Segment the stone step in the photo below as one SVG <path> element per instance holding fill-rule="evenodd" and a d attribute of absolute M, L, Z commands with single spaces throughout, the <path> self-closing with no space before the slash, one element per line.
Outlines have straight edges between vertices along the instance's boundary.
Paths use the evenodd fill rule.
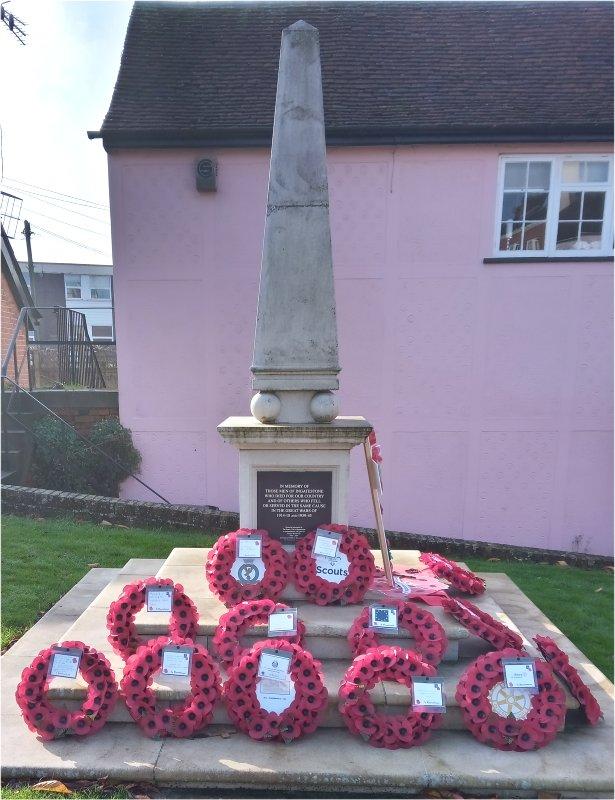
<path fill-rule="evenodd" d="M 339 688 L 345 672 L 350 664 L 347 660 L 331 660 L 323 663 L 323 673 L 326 687 L 329 694 L 329 703 L 327 713 L 322 723 L 324 727 L 345 728 L 344 722 L 338 710 Z M 455 694 L 456 687 L 467 664 L 462 662 L 443 663 L 439 666 L 438 674 L 443 680 L 446 697 L 447 712 L 444 717 L 443 727 L 458 730 L 464 727 Z M 378 683 L 370 693 L 374 702 L 389 713 L 404 713 L 409 703 L 410 695 L 408 688 L 398 683 L 386 681 Z M 80 678 L 76 681 L 64 679 L 53 679 L 48 692 L 49 698 L 55 703 L 74 709 L 86 697 L 86 685 Z M 153 683 L 153 688 L 160 703 L 180 701 L 186 697 L 189 691 L 188 679 L 168 677 L 158 674 Z M 120 723 L 132 721 L 123 701 L 119 700 L 110 721 Z M 216 706 L 213 724 L 230 724 L 223 701 Z M 573 711 L 578 708 L 578 702 L 567 693 L 567 708 Z M 226 673 L 222 670 L 222 680 L 226 680 Z M 569 721 L 574 723 L 574 716 Z"/>

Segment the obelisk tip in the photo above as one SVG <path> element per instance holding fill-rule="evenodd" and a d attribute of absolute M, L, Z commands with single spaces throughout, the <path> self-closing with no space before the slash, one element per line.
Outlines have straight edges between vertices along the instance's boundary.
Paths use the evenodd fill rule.
<path fill-rule="evenodd" d="M 299 20 L 283 30 L 284 33 L 287 32 L 301 31 L 318 32 L 318 29 L 307 22 L 303 20 Z"/>

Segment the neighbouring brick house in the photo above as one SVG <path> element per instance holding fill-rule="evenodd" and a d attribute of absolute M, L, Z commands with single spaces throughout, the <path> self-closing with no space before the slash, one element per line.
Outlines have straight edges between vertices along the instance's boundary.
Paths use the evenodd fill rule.
<path fill-rule="evenodd" d="M 4 362 L 19 316 L 21 308 L 25 306 L 33 307 L 33 301 L 17 261 L 8 236 L 3 226 L 1 232 L 1 348 L 2 362 Z M 24 358 L 26 349 L 26 334 L 25 329 L 19 335 L 15 349 L 18 366 L 18 370 Z M 15 377 L 13 360 L 11 360 L 6 374 L 11 378 Z"/>
<path fill-rule="evenodd" d="M 596 2 L 141 3 L 134 6 L 111 106 L 99 133 L 108 152 L 121 416 L 143 455 L 143 477 L 172 501 L 237 508 L 237 455 L 219 439 L 215 426 L 228 415 L 248 413 L 251 357 L 281 28 L 303 18 L 320 30 L 340 351 L 342 414 L 363 414 L 376 426 L 385 456 L 386 523 L 389 528 L 427 534 L 603 553 L 612 552 L 613 79 L 612 4 Z M 373 519 L 359 447 L 352 467 L 351 522 L 369 525 Z M 194 167 L 202 157 L 217 162 L 217 191 L 198 192 Z M 130 480 L 124 486 L 125 497 L 147 496 Z"/>

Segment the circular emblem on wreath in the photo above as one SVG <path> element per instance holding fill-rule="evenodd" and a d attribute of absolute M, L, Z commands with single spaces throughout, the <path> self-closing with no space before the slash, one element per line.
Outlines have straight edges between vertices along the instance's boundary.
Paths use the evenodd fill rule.
<path fill-rule="evenodd" d="M 489 692 L 488 697 L 492 710 L 499 716 L 507 718 L 512 715 L 515 719 L 520 720 L 526 719 L 531 710 L 531 695 L 522 689 L 516 689 L 507 687 L 503 681 L 494 685 Z"/>
<path fill-rule="evenodd" d="M 238 569 L 238 578 L 241 584 L 250 584 L 257 583 L 260 578 L 260 573 L 255 564 L 249 562 L 240 565 Z"/>

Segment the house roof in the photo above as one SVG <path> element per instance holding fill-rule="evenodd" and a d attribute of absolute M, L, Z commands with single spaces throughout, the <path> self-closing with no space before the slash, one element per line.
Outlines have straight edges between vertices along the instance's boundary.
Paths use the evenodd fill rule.
<path fill-rule="evenodd" d="M 105 147 L 270 145 L 281 29 L 302 18 L 319 28 L 328 144 L 361 144 L 429 141 L 604 140 L 613 137 L 613 8 L 611 2 L 515 2 L 511 0 L 487 2 L 359 2 L 218 2 L 212 3 L 136 2 L 129 23 L 116 86 L 101 131 L 88 134 L 102 137 Z"/>

